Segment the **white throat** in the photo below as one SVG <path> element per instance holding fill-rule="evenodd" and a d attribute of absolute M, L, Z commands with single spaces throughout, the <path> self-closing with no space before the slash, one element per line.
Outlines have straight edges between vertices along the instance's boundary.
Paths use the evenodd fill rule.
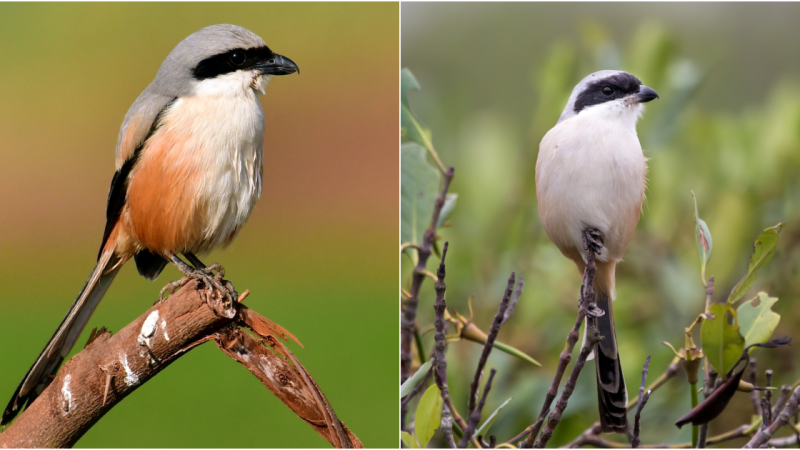
<path fill-rule="evenodd" d="M 266 75 L 262 75 L 253 70 L 241 70 L 200 81 L 195 86 L 194 91 L 194 95 L 199 96 L 222 96 L 235 97 L 245 95 L 253 95 L 257 92 L 263 95 L 270 77 Z"/>

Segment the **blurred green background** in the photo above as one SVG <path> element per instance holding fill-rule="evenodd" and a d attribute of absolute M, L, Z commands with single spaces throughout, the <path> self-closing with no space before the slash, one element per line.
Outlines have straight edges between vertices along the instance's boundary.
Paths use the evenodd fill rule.
<path fill-rule="evenodd" d="M 265 3 L 5 4 L 0 5 L 0 215 L 0 343 L 0 398 L 5 402 L 53 332 L 92 269 L 103 230 L 107 194 L 114 167 L 114 149 L 122 118 L 138 94 L 150 83 L 164 58 L 179 41 L 204 26 L 219 23 L 239 24 L 259 34 L 272 49 L 291 58 L 303 69 L 301 75 L 273 79 L 262 102 L 266 118 L 263 194 L 248 224 L 230 249 L 204 257 L 204 261 L 221 263 L 240 292 L 250 288 L 248 306 L 291 330 L 306 347 L 288 344 L 322 388 L 337 414 L 368 447 L 397 445 L 396 357 L 397 339 L 396 303 L 398 211 L 397 161 L 399 10 L 398 4 Z M 208 343 L 186 355 L 119 404 L 77 443 L 83 447 L 325 447 L 329 444 L 271 394 L 253 376 Z M 115 332 L 145 311 L 157 298 L 160 287 L 181 275 L 170 266 L 154 284 L 144 280 L 130 263 L 121 272 L 80 341 L 81 347 L 92 327 L 105 325 Z"/>
<path fill-rule="evenodd" d="M 577 3 L 563 4 L 431 4 L 402 4 L 402 66 L 410 68 L 423 88 L 409 97 L 417 117 L 432 130 L 433 142 L 444 163 L 457 169 L 450 191 L 460 194 L 448 228 L 441 230 L 441 238 L 450 242 L 447 260 L 448 307 L 468 316 L 467 297 L 474 293 L 475 323 L 488 331 L 511 270 L 525 277 L 525 287 L 516 311 L 498 339 L 523 350 L 544 364 L 541 369 L 494 350 L 487 367 L 499 369 L 483 417 L 513 396 L 490 431 L 503 443 L 535 421 L 576 313 L 580 275 L 548 239 L 538 219 L 533 171 L 541 138 L 555 124 L 574 85 L 587 74 L 602 69 L 624 69 L 659 92 L 661 99 L 650 104 L 637 129 L 650 166 L 646 206 L 624 262 L 617 267 L 616 328 L 629 395 L 634 398 L 645 357 L 652 354 L 649 381 L 664 371 L 674 354 L 661 341 L 683 346 L 683 329 L 703 310 L 704 300 L 694 233 L 694 210 L 690 190 L 697 194 L 700 216 L 709 224 L 715 248 L 706 274 L 716 276 L 716 301 L 722 301 L 745 272 L 754 240 L 764 228 L 786 221 L 775 255 L 745 299 L 753 298 L 760 289 L 780 298 L 774 309 L 783 317 L 773 336 L 789 335 L 799 340 L 800 303 L 794 302 L 800 289 L 800 106 L 800 38 L 800 4 Z M 642 417 L 642 444 L 688 442 L 691 427 L 675 428 L 673 423 L 690 408 L 689 388 L 683 373 L 650 398 Z M 598 419 L 593 363 L 589 362 L 550 445 L 564 445 Z M 480 349 L 475 343 L 459 342 L 448 346 L 450 393 L 462 414 Z M 796 362 L 800 346 L 754 352 L 761 370 L 773 368 L 776 384 L 792 384 L 800 375 Z M 738 393 L 725 413 L 711 424 L 710 436 L 749 422 L 752 411 L 748 395 Z M 434 289 L 429 281 L 422 288 L 418 319 L 427 349 L 432 349 Z M 403 287 L 409 288 L 411 265 L 405 256 L 402 260 Z M 439 260 L 431 258 L 427 267 L 434 272 Z M 743 446 L 742 439 L 724 446 Z"/>

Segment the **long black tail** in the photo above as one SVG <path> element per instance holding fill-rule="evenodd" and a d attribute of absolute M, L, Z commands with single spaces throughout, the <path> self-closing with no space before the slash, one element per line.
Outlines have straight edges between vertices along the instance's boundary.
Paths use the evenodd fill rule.
<path fill-rule="evenodd" d="M 92 314 L 119 270 L 118 259 L 113 256 L 113 252 L 109 250 L 101 255 L 95 268 L 78 296 L 60 325 L 46 346 L 21 382 L 6 408 L 0 420 L 0 425 L 4 425 L 10 422 L 23 408 L 27 404 L 31 404 L 36 398 L 51 382 L 64 359 L 68 355 Z"/>
<path fill-rule="evenodd" d="M 606 313 L 601 317 L 592 319 L 603 340 L 596 345 L 596 369 L 598 398 L 600 421 L 603 432 L 627 433 L 628 426 L 626 410 L 628 399 L 626 388 L 621 368 L 615 333 L 612 306 L 612 302 L 608 295 L 600 289 L 596 289 L 596 305 Z"/>

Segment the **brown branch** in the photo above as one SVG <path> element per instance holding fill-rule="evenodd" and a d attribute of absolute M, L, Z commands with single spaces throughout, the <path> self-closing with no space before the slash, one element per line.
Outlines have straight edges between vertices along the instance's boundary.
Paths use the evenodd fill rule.
<path fill-rule="evenodd" d="M 763 444 L 767 443 L 777 430 L 788 423 L 790 419 L 800 408 L 800 386 L 792 394 L 784 408 L 775 420 L 767 427 L 760 428 L 753 438 L 743 447 L 745 448 L 758 448 Z"/>
<path fill-rule="evenodd" d="M 331 444 L 338 447 L 361 447 L 359 440 L 339 422 L 322 393 L 303 367 L 277 338 L 294 337 L 279 326 L 262 317 L 240 304 L 224 305 L 216 301 L 220 296 L 214 294 L 209 301 L 209 291 L 198 288 L 197 282 L 191 282 L 162 302 L 158 303 L 115 335 L 105 332 L 98 333 L 85 349 L 67 361 L 51 384 L 0 436 L 0 447 L 66 447 L 74 445 L 89 429 L 119 402 L 191 349 L 213 339 L 222 350 L 244 364 L 278 397 Z M 265 340 L 272 350 L 268 349 L 256 338 L 238 329 L 238 325 L 248 327 Z"/>
<path fill-rule="evenodd" d="M 451 181 L 454 175 L 454 168 L 450 167 L 444 174 L 444 181 L 442 189 L 435 202 L 431 221 L 429 227 L 425 232 L 422 243 L 417 250 L 418 260 L 413 272 L 412 283 L 408 298 L 405 303 L 401 324 L 401 384 L 407 380 L 410 375 L 411 359 L 411 345 L 413 337 L 420 289 L 425 278 L 427 261 L 431 254 L 431 250 L 436 234 L 436 226 Z M 404 429 L 407 410 L 407 405 L 401 405 L 401 429 Z"/>

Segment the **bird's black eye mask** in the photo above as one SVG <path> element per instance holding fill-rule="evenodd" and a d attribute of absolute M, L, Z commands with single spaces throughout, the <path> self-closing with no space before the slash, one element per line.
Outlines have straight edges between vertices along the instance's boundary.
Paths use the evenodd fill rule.
<path fill-rule="evenodd" d="M 600 79 L 589 84 L 578 96 L 575 101 L 574 110 L 576 114 L 587 107 L 603 103 L 628 96 L 639 92 L 641 84 L 640 80 L 636 77 L 627 73 L 620 73 L 618 74 Z"/>
<path fill-rule="evenodd" d="M 239 70 L 243 70 L 251 69 L 270 60 L 275 54 L 267 46 L 248 49 L 234 49 L 208 58 L 202 61 L 194 68 L 193 73 L 194 77 L 199 80 L 203 80 L 234 72 Z"/>

